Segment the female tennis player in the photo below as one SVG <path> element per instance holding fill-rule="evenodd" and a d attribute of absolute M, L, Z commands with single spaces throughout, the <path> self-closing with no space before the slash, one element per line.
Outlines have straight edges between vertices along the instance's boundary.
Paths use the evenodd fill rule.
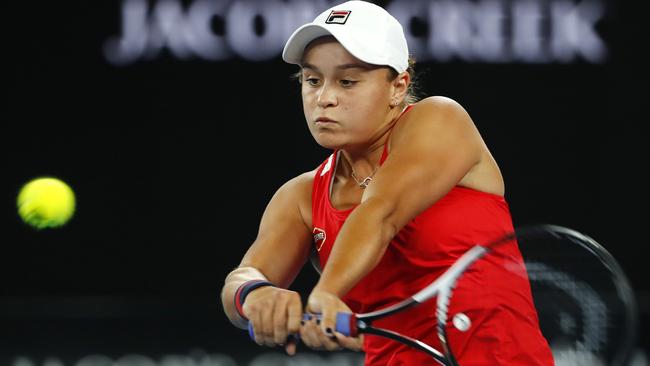
<path fill-rule="evenodd" d="M 297 29 L 287 42 L 283 54 L 284 61 L 299 65 L 304 114 L 315 142 L 334 151 L 320 166 L 285 183 L 272 197 L 261 219 L 258 235 L 238 267 L 229 274 L 222 291 L 223 308 L 233 324 L 243 328 L 252 323 L 256 342 L 268 346 L 284 345 L 289 354 L 295 353 L 295 343 L 288 341 L 290 334 L 299 334 L 300 342 L 315 349 L 334 350 L 344 348 L 365 351 L 367 365 L 420 365 L 437 364 L 429 355 L 391 340 L 370 335 L 360 338 L 348 338 L 334 331 L 336 312 L 369 312 L 400 301 L 429 284 L 475 243 L 487 242 L 513 230 L 510 212 L 504 197 L 504 182 L 498 167 L 468 113 L 454 100 L 436 96 L 413 102 L 411 90 L 412 72 L 406 40 L 400 23 L 382 8 L 364 1 L 349 1 L 324 11 L 314 21 Z M 460 330 L 449 324 L 449 336 L 460 365 L 553 365 L 551 350 L 540 332 L 527 278 L 515 278 L 495 266 L 482 265 L 472 269 L 465 287 L 456 289 L 449 314 L 463 313 L 472 322 L 472 328 Z M 437 346 L 434 306 L 421 305 L 378 321 L 376 325 L 394 330 Z M 322 273 L 304 308 L 299 294 L 287 289 L 307 260 L 313 247 L 318 253 Z M 322 315 L 322 320 L 303 320 L 303 312 Z M 519 255 L 515 243 L 507 249 L 514 258 Z"/>

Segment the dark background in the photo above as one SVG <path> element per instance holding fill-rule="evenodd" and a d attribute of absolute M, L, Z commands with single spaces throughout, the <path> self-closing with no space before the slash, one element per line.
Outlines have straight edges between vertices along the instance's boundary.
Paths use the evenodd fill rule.
<path fill-rule="evenodd" d="M 102 44 L 120 31 L 120 2 L 56 1 L 12 2 L 5 14 L 3 62 L 3 119 L 0 129 L 0 246 L 0 364 L 23 356 L 37 364 L 53 357 L 68 366 L 87 355 L 102 354 L 115 359 L 131 352 L 159 358 L 166 354 L 228 354 L 244 362 L 263 350 L 250 343 L 244 333 L 229 325 L 220 306 L 219 292 L 224 279 L 254 239 L 264 206 L 277 188 L 289 178 L 316 167 L 330 153 L 314 143 L 303 120 L 298 85 L 288 77 L 297 67 L 283 63 L 279 56 L 256 63 L 235 57 L 225 61 L 181 60 L 164 51 L 159 57 L 120 67 L 109 64 L 102 54 Z M 647 44 L 641 22 L 634 19 L 639 10 L 610 1 L 599 29 L 611 53 L 605 63 L 594 64 L 578 59 L 568 63 L 473 63 L 459 60 L 420 63 L 422 95 L 446 95 L 465 105 L 501 167 L 515 224 L 552 223 L 577 229 L 600 242 L 619 260 L 637 293 L 642 315 L 640 346 L 647 348 L 649 316 L 646 247 L 648 164 L 646 118 L 647 72 L 640 55 Z M 15 203 L 17 192 L 29 179 L 45 175 L 59 177 L 71 185 L 78 198 L 77 214 L 66 227 L 38 232 L 20 222 Z M 317 277 L 307 267 L 293 288 L 306 292 Z"/>

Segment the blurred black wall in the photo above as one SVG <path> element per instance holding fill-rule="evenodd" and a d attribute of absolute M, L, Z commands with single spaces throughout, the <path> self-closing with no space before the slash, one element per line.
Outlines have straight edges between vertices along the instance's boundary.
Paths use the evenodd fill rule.
<path fill-rule="evenodd" d="M 268 199 L 283 182 L 302 172 L 315 168 L 330 153 L 313 142 L 303 120 L 298 84 L 288 77 L 297 69 L 277 56 L 257 62 L 234 56 L 222 61 L 176 57 L 166 48 L 157 56 L 120 66 L 109 63 L 104 53 L 107 40 L 120 35 L 122 3 L 115 1 L 12 1 L 5 6 L 3 73 L 3 119 L 0 129 L 1 264 L 0 269 L 0 355 L 7 363 L 21 355 L 42 363 L 48 356 L 73 361 L 87 354 L 100 353 L 115 357 L 130 352 L 151 354 L 200 352 L 233 354 L 245 359 L 259 350 L 248 343 L 245 334 L 227 324 L 217 297 L 225 275 L 236 265 L 256 234 L 257 225 Z M 419 64 L 422 94 L 451 96 L 466 107 L 501 167 L 515 224 L 552 223 L 583 231 L 607 247 L 626 270 L 642 304 L 642 343 L 648 345 L 648 282 L 643 253 L 648 243 L 646 234 L 648 170 L 646 115 L 647 66 L 636 59 L 647 46 L 644 25 L 634 19 L 638 10 L 610 0 L 597 29 L 610 50 L 606 60 L 597 64 L 578 58 L 569 62 L 471 62 L 454 58 L 447 61 L 430 60 Z M 37 232 L 22 224 L 16 212 L 15 199 L 20 186 L 33 177 L 52 174 L 68 182 L 77 193 L 78 207 L 74 219 L 62 229 Z M 306 292 L 317 277 L 307 268 L 293 287 Z M 224 32 L 218 18 L 212 25 L 215 33 Z"/>

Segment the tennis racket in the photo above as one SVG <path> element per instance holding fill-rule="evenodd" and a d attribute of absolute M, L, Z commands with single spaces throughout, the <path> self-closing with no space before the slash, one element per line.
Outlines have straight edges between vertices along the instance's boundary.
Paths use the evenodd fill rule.
<path fill-rule="evenodd" d="M 610 253 L 601 245 L 587 236 L 565 227 L 546 225 L 539 225 L 520 228 L 488 243 L 475 244 L 433 282 L 403 301 L 369 313 L 359 314 L 337 313 L 336 331 L 348 336 L 370 334 L 391 339 L 427 353 L 441 365 L 450 366 L 465 366 L 459 365 L 449 327 L 454 327 L 453 332 L 467 332 L 478 326 L 471 317 L 463 313 L 450 314 L 450 304 L 453 304 L 455 291 L 464 288 L 463 282 L 471 280 L 473 269 L 486 264 L 499 266 L 513 275 L 526 278 L 529 282 L 542 333 L 551 347 L 556 366 L 570 365 L 575 366 L 621 366 L 625 365 L 635 345 L 637 332 L 637 312 L 634 294 L 624 272 Z M 414 306 L 430 306 L 436 315 L 436 328 L 440 349 L 415 338 L 391 330 L 373 326 L 373 322 L 405 310 Z M 525 262 L 503 254 L 502 247 L 517 245 Z"/>

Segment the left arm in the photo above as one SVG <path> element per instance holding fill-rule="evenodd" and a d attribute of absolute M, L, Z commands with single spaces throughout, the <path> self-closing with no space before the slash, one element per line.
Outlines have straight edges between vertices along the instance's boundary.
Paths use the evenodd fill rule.
<path fill-rule="evenodd" d="M 391 153 L 364 193 L 361 204 L 351 213 L 339 233 L 323 272 L 308 301 L 308 309 L 313 312 L 321 312 L 323 316 L 322 330 L 334 327 L 336 311 L 344 311 L 340 298 L 346 293 L 378 264 L 392 238 L 410 221 L 445 195 L 475 166 L 480 162 L 483 142 L 470 117 L 460 105 L 448 98 L 434 97 L 423 100 L 404 116 L 392 138 Z"/>

